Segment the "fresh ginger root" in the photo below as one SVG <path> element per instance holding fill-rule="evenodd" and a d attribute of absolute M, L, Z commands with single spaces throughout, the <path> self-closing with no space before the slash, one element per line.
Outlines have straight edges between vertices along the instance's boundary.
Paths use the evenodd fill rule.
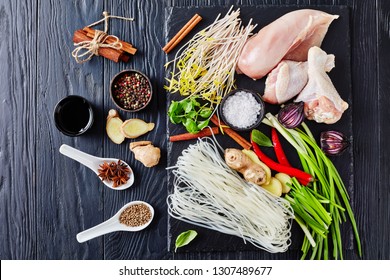
<path fill-rule="evenodd" d="M 251 182 L 257 185 L 261 185 L 266 183 L 267 179 L 267 175 L 264 169 L 259 165 L 255 163 L 245 154 L 240 150 L 231 148 L 225 150 L 225 161 L 229 167 L 241 173 L 246 181 Z"/>
<path fill-rule="evenodd" d="M 121 133 L 127 138 L 136 138 L 154 129 L 155 125 L 154 123 L 147 123 L 140 119 L 135 119 L 137 118 L 133 119 L 130 119 L 125 121 L 121 126 Z"/>
<path fill-rule="evenodd" d="M 242 152 L 250 158 L 254 163 L 259 165 L 263 168 L 266 173 L 266 178 L 267 176 L 266 182 L 263 184 L 265 185 L 269 184 L 271 180 L 271 169 L 265 164 L 261 161 L 260 160 L 253 150 L 246 149 L 242 149 Z"/>
<path fill-rule="evenodd" d="M 118 113 L 115 109 L 111 109 L 108 114 L 106 124 L 106 131 L 108 136 L 113 142 L 117 144 L 121 144 L 125 139 L 125 137 L 121 132 L 121 127 L 123 123 L 123 122 Z"/>
<path fill-rule="evenodd" d="M 143 163 L 146 167 L 152 167 L 158 164 L 161 154 L 160 149 L 157 147 L 153 146 L 152 142 L 150 141 L 137 141 L 139 142 L 134 142 L 130 143 L 130 149 L 134 154 L 136 159 Z"/>
<path fill-rule="evenodd" d="M 108 136 L 113 142 L 117 144 L 121 144 L 126 138 L 136 138 L 154 129 L 155 123 L 147 123 L 140 119 L 130 119 L 123 121 L 120 117 L 118 113 L 115 109 L 111 109 L 108 113 L 106 124 L 106 131 Z"/>

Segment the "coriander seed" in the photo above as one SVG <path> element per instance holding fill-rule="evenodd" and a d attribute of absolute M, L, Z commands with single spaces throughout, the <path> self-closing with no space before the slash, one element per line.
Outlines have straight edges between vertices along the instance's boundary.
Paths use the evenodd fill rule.
<path fill-rule="evenodd" d="M 141 203 L 139 204 L 132 205 L 126 208 L 120 215 L 119 219 L 120 223 L 124 224 L 131 227 L 136 227 L 141 226 L 147 223 L 151 220 L 152 216 L 152 215 L 151 211 L 147 205 Z"/>

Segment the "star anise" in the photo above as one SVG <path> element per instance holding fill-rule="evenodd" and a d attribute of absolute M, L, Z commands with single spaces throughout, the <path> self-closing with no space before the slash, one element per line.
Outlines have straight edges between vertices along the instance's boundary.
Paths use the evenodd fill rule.
<path fill-rule="evenodd" d="M 115 188 L 126 183 L 129 179 L 130 169 L 127 165 L 120 160 L 117 161 L 119 162 L 104 162 L 103 164 L 99 165 L 98 174 L 102 181 L 106 180 L 108 181 L 112 181 L 113 183 L 113 187 Z"/>

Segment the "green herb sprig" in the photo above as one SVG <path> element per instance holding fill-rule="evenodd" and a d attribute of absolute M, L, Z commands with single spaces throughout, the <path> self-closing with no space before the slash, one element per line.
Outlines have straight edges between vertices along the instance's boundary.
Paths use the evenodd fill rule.
<path fill-rule="evenodd" d="M 209 106 L 208 102 L 202 106 L 196 97 L 191 97 L 178 101 L 172 101 L 170 106 L 168 110 L 168 115 L 171 122 L 175 124 L 179 124 L 182 123 L 188 132 L 193 134 L 197 133 L 203 129 L 208 126 L 210 117 L 213 111 Z"/>

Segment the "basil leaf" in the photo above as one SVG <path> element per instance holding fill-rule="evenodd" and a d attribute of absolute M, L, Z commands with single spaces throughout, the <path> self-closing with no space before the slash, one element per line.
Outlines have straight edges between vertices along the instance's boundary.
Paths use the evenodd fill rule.
<path fill-rule="evenodd" d="M 209 108 L 204 108 L 199 112 L 201 113 L 199 113 L 201 117 L 206 118 L 207 118 L 212 114 L 212 110 Z"/>
<path fill-rule="evenodd" d="M 195 121 L 189 118 L 187 118 L 183 123 L 183 124 L 189 133 L 193 133 L 194 134 L 199 132 L 199 130 Z"/>
<path fill-rule="evenodd" d="M 186 99 L 187 100 L 183 100 L 181 105 L 182 105 L 183 110 L 184 108 L 185 113 L 188 113 L 194 109 L 193 104 L 190 100 Z"/>
<path fill-rule="evenodd" d="M 273 147 L 271 140 L 264 134 L 258 130 L 254 129 L 253 129 L 251 134 L 252 140 L 260 146 L 269 147 Z"/>
<path fill-rule="evenodd" d="M 186 118 L 182 117 L 179 117 L 174 115 L 169 117 L 170 121 L 174 124 L 179 124 Z"/>
<path fill-rule="evenodd" d="M 179 114 L 182 108 L 181 104 L 180 103 L 176 101 L 172 101 L 171 105 L 169 106 L 168 113 L 169 116 L 175 115 Z"/>
<path fill-rule="evenodd" d="M 198 122 L 197 126 L 199 130 L 201 130 L 205 128 L 209 124 L 209 120 L 206 120 Z"/>
<path fill-rule="evenodd" d="M 186 117 L 188 118 L 195 119 L 196 115 L 197 117 L 197 112 L 195 111 L 191 111 L 187 113 Z"/>
<path fill-rule="evenodd" d="M 197 232 L 193 230 L 189 230 L 184 232 L 183 232 L 177 236 L 175 244 L 175 252 L 178 250 L 176 249 L 184 246 L 188 244 L 197 236 Z"/>
<path fill-rule="evenodd" d="M 194 98 L 191 98 L 191 102 L 194 108 L 196 107 L 200 107 L 202 105 L 196 100 L 195 96 Z"/>

